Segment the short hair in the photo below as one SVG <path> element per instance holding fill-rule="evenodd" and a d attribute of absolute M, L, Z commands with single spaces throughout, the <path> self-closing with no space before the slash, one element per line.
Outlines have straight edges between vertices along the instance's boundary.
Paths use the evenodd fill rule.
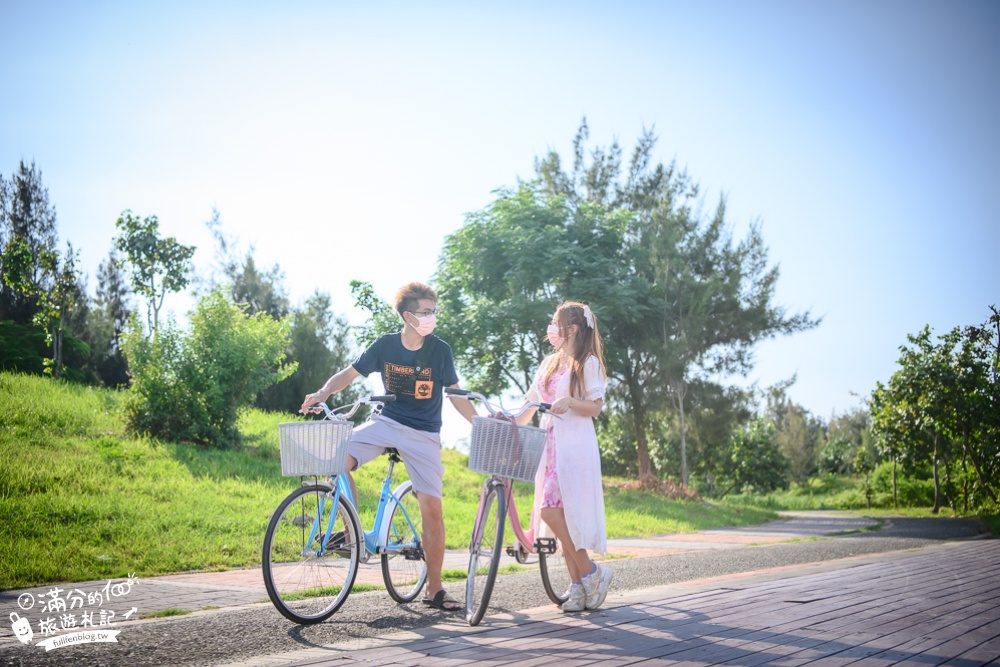
<path fill-rule="evenodd" d="M 432 300 L 436 303 L 438 299 L 437 295 L 433 288 L 425 284 L 417 282 L 412 282 L 400 288 L 395 297 L 395 308 L 401 317 L 404 312 L 411 311 L 418 306 L 418 301 L 422 299 Z"/>

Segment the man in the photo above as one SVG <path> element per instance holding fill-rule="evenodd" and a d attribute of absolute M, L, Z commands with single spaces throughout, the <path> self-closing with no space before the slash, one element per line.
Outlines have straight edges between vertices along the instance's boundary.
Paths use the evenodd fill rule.
<path fill-rule="evenodd" d="M 386 392 L 396 394 L 396 401 L 389 403 L 367 423 L 355 430 L 349 445 L 347 466 L 350 471 L 378 457 L 390 446 L 399 451 L 416 493 L 422 517 L 422 540 L 428 575 L 425 603 L 444 611 L 458 611 L 462 606 L 445 593 L 441 579 L 445 547 L 445 531 L 442 510 L 442 480 L 444 469 L 442 462 L 440 434 L 444 386 L 459 387 L 450 345 L 430 333 L 435 328 L 437 295 L 432 288 L 421 283 L 413 282 L 401 288 L 395 297 L 395 308 L 405 324 L 401 332 L 380 337 L 351 364 L 331 377 L 320 390 L 305 397 L 301 410 L 304 414 L 311 407 L 345 388 L 359 376 L 379 371 Z M 470 423 L 477 410 L 468 399 L 451 402 Z M 352 490 L 357 498 L 354 480 L 349 475 Z"/>

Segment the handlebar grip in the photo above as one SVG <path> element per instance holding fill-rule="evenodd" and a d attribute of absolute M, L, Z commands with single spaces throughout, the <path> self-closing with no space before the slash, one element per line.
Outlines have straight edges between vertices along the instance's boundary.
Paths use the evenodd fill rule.
<path fill-rule="evenodd" d="M 393 394 L 386 394 L 388 395 L 374 396 L 376 395 L 370 396 L 367 400 L 370 402 L 393 403 L 396 399 L 396 396 Z"/>
<path fill-rule="evenodd" d="M 455 396 L 467 396 L 472 392 L 469 390 L 457 388 L 449 387 L 445 387 L 443 391 L 447 394 Z"/>
<path fill-rule="evenodd" d="M 539 406 L 539 412 L 543 413 L 548 411 L 552 409 L 552 405 L 548 403 L 541 403 Z"/>

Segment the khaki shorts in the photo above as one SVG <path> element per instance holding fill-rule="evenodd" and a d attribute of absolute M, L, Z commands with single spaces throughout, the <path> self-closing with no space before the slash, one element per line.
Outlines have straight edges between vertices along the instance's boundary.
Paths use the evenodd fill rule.
<path fill-rule="evenodd" d="M 386 448 L 394 448 L 399 452 L 416 493 L 424 493 L 441 499 L 443 487 L 442 482 L 444 470 L 441 455 L 441 445 L 440 434 L 415 429 L 404 425 L 390 418 L 376 414 L 367 422 L 354 430 L 348 449 L 349 455 L 357 460 L 359 467 L 383 454 Z"/>

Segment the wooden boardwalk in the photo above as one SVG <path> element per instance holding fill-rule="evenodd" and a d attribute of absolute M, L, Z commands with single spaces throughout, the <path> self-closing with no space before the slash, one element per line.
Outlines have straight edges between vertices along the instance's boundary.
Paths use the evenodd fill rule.
<path fill-rule="evenodd" d="M 605 609 L 577 614 L 562 614 L 550 607 L 506 620 L 488 616 L 478 628 L 465 628 L 454 622 L 414 633 L 396 633 L 367 643 L 324 647 L 247 662 L 256 665 L 423 665 L 441 667 L 514 665 L 686 666 L 732 665 L 741 667 L 779 665 L 878 667 L 893 665 L 973 667 L 1000 664 L 1000 539 L 941 544 L 916 552 L 897 553 L 876 561 L 861 560 L 810 574 L 808 568 L 791 568 L 772 580 L 731 578 L 683 592 L 684 586 L 663 587 L 654 595 L 610 595 Z"/>

